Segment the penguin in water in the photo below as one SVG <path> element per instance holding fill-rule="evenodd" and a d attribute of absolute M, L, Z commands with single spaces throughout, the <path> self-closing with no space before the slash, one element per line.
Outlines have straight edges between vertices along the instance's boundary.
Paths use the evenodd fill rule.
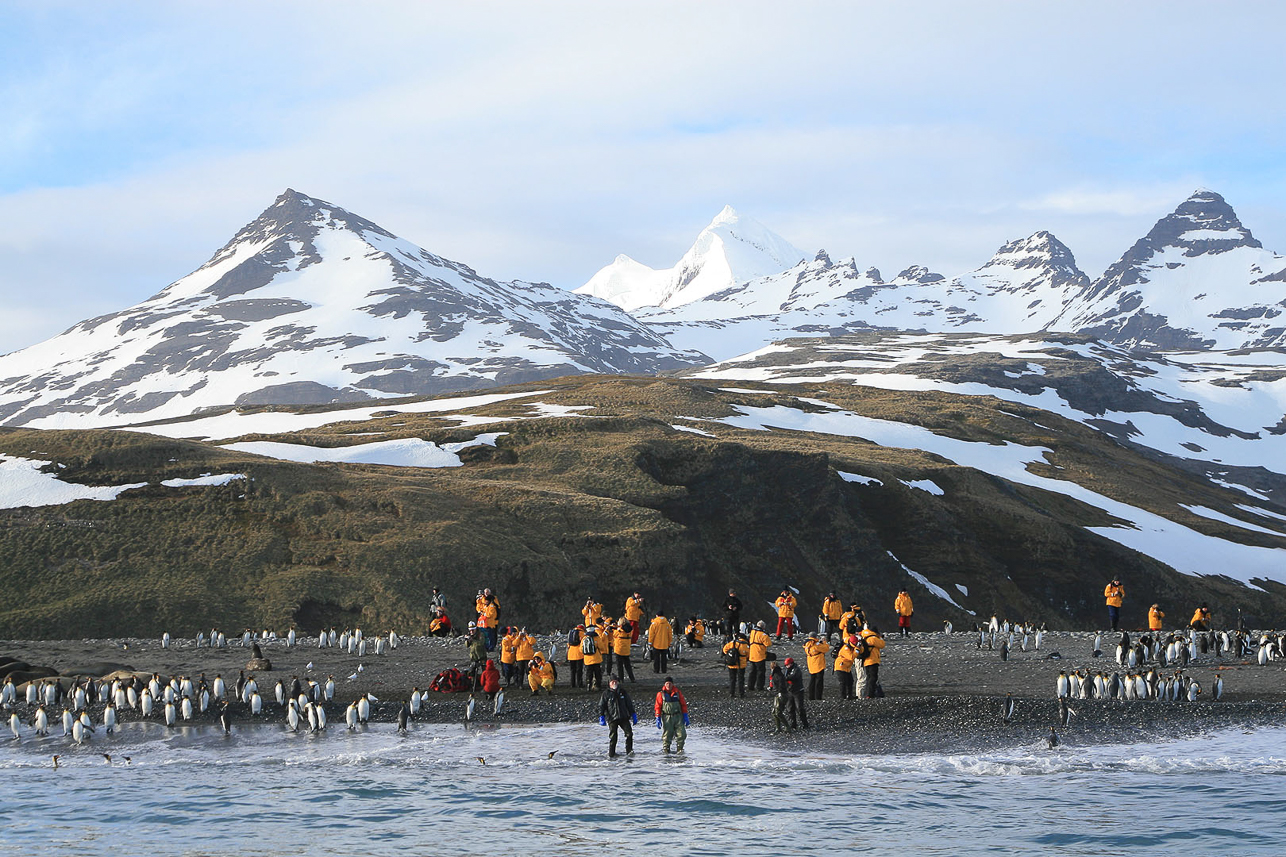
<path fill-rule="evenodd" d="M 298 731 L 300 724 L 299 710 L 295 698 L 288 701 L 286 709 L 286 719 L 288 726 L 288 731 L 293 733 Z"/>
<path fill-rule="evenodd" d="M 1008 723 L 1012 722 L 1016 709 L 1016 703 L 1011 693 L 1007 693 L 1002 712 L 1003 716 L 1003 722 Z"/>
<path fill-rule="evenodd" d="M 176 709 L 173 702 L 166 702 L 164 709 L 164 722 L 167 727 L 171 727 L 175 726 L 177 719 Z"/>
<path fill-rule="evenodd" d="M 370 713 L 370 700 L 369 695 L 364 693 L 356 700 L 356 711 L 359 723 L 364 726 L 368 724 Z"/>
<path fill-rule="evenodd" d="M 345 718 L 348 731 L 355 731 L 359 723 L 359 716 L 356 702 L 352 702 L 346 709 L 346 713 Z"/>
<path fill-rule="evenodd" d="M 1049 735 L 1047 737 L 1047 744 L 1049 749 L 1053 749 L 1059 746 L 1060 740 L 1055 728 L 1051 726 Z"/>
<path fill-rule="evenodd" d="M 20 728 L 21 720 L 16 711 L 11 714 L 9 721 L 9 726 L 13 736 L 12 740 L 19 740 L 21 736 Z"/>
<path fill-rule="evenodd" d="M 401 734 L 406 734 L 408 730 L 410 711 L 408 704 L 404 704 L 399 709 L 397 716 L 397 732 Z"/>

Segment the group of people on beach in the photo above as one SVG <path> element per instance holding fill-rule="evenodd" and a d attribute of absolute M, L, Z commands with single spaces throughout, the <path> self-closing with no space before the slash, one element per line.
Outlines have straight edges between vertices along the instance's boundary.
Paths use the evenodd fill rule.
<path fill-rule="evenodd" d="M 1125 589 L 1119 577 L 1115 577 L 1104 587 L 1104 596 L 1112 631 L 1118 631 L 1122 607 L 1125 599 Z M 1193 631 L 1204 632 L 1212 629 L 1212 613 L 1207 603 L 1203 603 L 1195 608 L 1187 627 Z M 1152 631 L 1159 631 L 1163 629 L 1165 614 L 1161 609 L 1159 603 L 1153 603 L 1148 610 L 1148 628 Z M 1238 626 L 1244 631 L 1244 620 L 1239 619 Z"/>

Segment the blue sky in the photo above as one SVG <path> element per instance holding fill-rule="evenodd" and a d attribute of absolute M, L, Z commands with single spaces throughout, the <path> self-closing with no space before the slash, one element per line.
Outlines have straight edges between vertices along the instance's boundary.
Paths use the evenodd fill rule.
<path fill-rule="evenodd" d="M 1048 228 L 1065 241 L 1093 277 L 1197 186 L 1221 191 L 1266 246 L 1286 253 L 1286 63 L 1279 42 L 1286 16 L 1283 4 L 950 2 L 864 3 L 101 3 L 0 3 L 0 291 L 8 311 L 0 320 L 0 353 L 32 344 L 86 317 L 132 305 L 197 267 L 287 186 L 342 205 L 427 248 L 495 276 L 578 286 L 619 252 L 656 266 L 670 266 L 725 202 L 763 222 L 807 252 L 819 248 L 889 273 L 918 262 L 950 275 L 980 266 L 1006 240 Z"/>

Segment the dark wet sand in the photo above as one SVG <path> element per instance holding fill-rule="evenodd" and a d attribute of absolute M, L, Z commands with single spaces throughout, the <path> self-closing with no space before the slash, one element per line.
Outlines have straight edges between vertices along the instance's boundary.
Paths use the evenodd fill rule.
<path fill-rule="evenodd" d="M 1047 635 L 1039 653 L 1014 651 L 1004 663 L 997 652 L 978 648 L 975 634 L 918 634 L 906 639 L 889 637 L 880 673 L 886 699 L 841 702 L 833 672 L 827 672 L 824 700 L 806 702 L 811 729 L 790 734 L 771 732 L 769 692 L 748 692 L 744 699 L 728 699 L 726 671 L 714 646 L 690 652 L 669 670 L 689 700 L 692 728 L 724 728 L 791 752 L 818 750 L 842 752 L 960 752 L 1041 742 L 1059 716 L 1053 690 L 1059 670 L 1124 671 L 1109 657 L 1091 658 L 1093 633 L 1057 632 Z M 1075 700 L 1071 725 L 1057 728 L 1067 745 L 1153 740 L 1223 727 L 1286 724 L 1286 664 L 1201 657 L 1184 671 L 1204 688 L 1199 702 Z M 261 721 L 282 721 L 280 709 L 270 701 L 276 680 L 336 678 L 337 693 L 329 712 L 332 723 L 343 721 L 343 707 L 360 693 L 369 692 L 380 700 L 373 708 L 373 720 L 390 723 L 414 686 L 424 691 L 438 672 L 452 665 L 467 670 L 468 660 L 463 639 L 404 638 L 396 651 L 359 658 L 332 648 L 318 649 L 315 636 L 290 649 L 281 642 L 260 643 L 274 670 L 256 674 L 266 705 Z M 162 648 L 159 640 L 1 641 L 0 654 L 63 671 L 88 663 L 115 662 L 138 672 L 225 678 L 231 686 L 251 654 L 238 640 L 226 649 L 197 648 L 189 638 Z M 502 717 L 494 718 L 484 700 L 479 700 L 477 720 L 520 723 L 591 722 L 597 719 L 598 694 L 566 687 L 568 673 L 559 644 L 559 684 L 554 695 L 531 697 L 525 686 L 510 689 Z M 467 694 L 429 694 L 418 722 L 463 722 Z M 645 719 L 662 680 L 640 656 L 635 666 L 637 684 L 625 683 Z M 804 659 L 798 638 L 775 645 L 780 657 Z M 1003 723 L 1000 708 L 1007 692 L 1018 701 L 1013 723 Z M 1225 677 L 1225 699 L 1215 703 L 1210 692 L 1216 673 Z M 236 720 L 252 720 L 245 706 L 233 705 Z M 134 719 L 132 712 L 121 712 L 121 720 Z"/>

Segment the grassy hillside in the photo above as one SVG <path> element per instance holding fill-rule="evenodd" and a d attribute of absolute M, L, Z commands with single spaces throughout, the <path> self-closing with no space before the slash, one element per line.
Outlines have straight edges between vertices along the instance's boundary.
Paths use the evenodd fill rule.
<path fill-rule="evenodd" d="M 1180 502 L 1229 511 L 1241 498 L 1119 445 L 1100 433 L 1047 413 L 987 399 L 820 384 L 756 394 L 723 391 L 709 381 L 585 377 L 541 383 L 540 402 L 585 407 L 579 415 L 534 419 L 530 399 L 475 408 L 476 424 L 460 429 L 452 419 L 390 410 L 386 417 L 270 438 L 326 447 L 409 436 L 444 443 L 468 440 L 483 431 L 506 431 L 494 447 L 467 448 L 462 467 L 433 470 L 356 464 L 294 464 L 221 449 L 216 445 L 121 431 L 0 430 L 0 453 L 58 462 L 63 480 L 96 485 L 150 482 L 109 502 L 83 500 L 57 507 L 0 510 L 0 638 L 89 637 L 228 629 L 354 624 L 423 631 L 430 588 L 438 584 L 459 609 L 484 585 L 500 593 L 505 621 L 549 628 L 570 625 L 590 593 L 616 611 L 626 595 L 638 587 L 654 607 L 712 615 L 731 584 L 756 616 L 769 617 L 767 604 L 787 582 L 801 589 L 802 615 L 811 618 L 827 589 L 862 602 L 880 624 L 892 625 L 892 600 L 903 585 L 914 594 L 918 627 L 936 627 L 945 616 L 961 627 L 975 620 L 910 578 L 890 553 L 977 613 L 1066 627 L 1101 624 L 1103 584 L 1120 573 L 1129 588 L 1128 625 L 1141 624 L 1148 604 L 1160 600 L 1174 619 L 1204 599 L 1228 621 L 1239 607 L 1270 625 L 1286 616 L 1286 588 L 1268 582 L 1260 592 L 1218 577 L 1188 577 L 1083 529 L 1113 523 L 1105 513 L 1063 496 L 956 466 L 928 453 L 884 447 L 856 438 L 788 431 L 758 431 L 696 421 L 732 416 L 735 404 L 821 409 L 796 397 L 821 399 L 868 416 L 914 423 L 954 437 L 983 442 L 1014 441 L 1051 448 L 1048 476 L 1068 478 L 1113 498 L 1181 520 Z M 1205 532 L 1278 547 L 1284 542 L 1190 515 L 1182 522 Z M 219 487 L 165 488 L 159 481 L 213 472 L 248 476 Z M 940 496 L 902 485 L 929 477 L 946 491 Z M 879 486 L 843 481 L 837 469 L 880 479 Z M 675 429 L 675 423 L 714 432 L 714 438 Z"/>

